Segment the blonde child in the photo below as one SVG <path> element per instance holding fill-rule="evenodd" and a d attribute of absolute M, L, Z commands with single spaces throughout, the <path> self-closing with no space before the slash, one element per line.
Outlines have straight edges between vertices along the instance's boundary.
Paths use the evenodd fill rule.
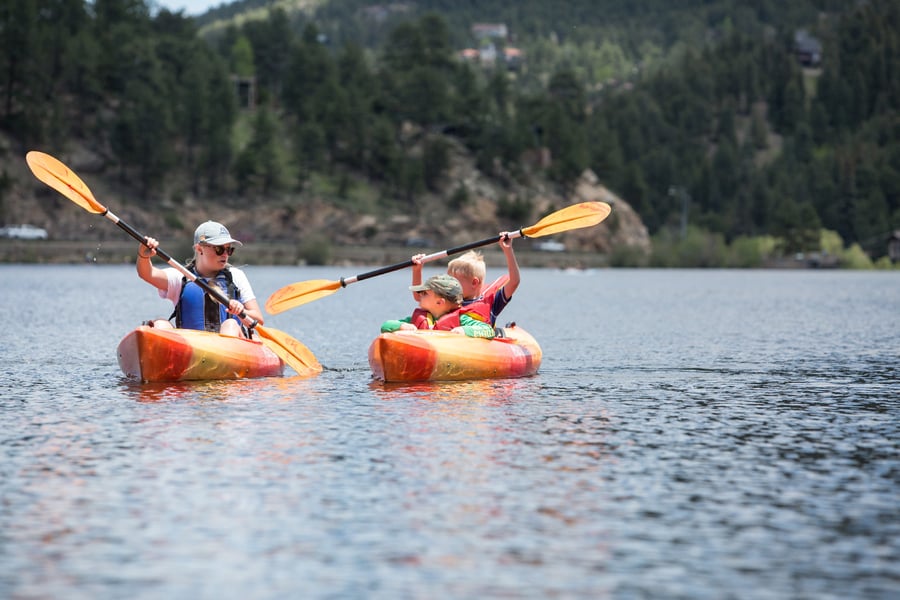
<path fill-rule="evenodd" d="M 468 307 L 474 303 L 484 304 L 487 308 L 491 325 L 495 325 L 497 317 L 510 301 L 520 282 L 520 276 L 518 264 L 512 246 L 512 239 L 508 237 L 508 232 L 501 232 L 499 244 L 505 255 L 508 269 L 508 281 L 502 285 L 485 293 L 484 282 L 486 274 L 486 267 L 482 254 L 473 250 L 465 253 L 448 263 L 447 273 L 459 280 L 463 291 L 463 307 Z"/>

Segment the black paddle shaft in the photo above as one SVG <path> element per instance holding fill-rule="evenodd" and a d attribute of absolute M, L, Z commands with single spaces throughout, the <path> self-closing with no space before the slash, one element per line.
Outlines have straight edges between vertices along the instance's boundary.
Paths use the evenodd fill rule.
<path fill-rule="evenodd" d="M 458 246 L 433 254 L 427 255 L 425 262 L 475 249 L 497 243 L 502 240 L 504 236 L 497 235 L 493 237 Z M 416 265 L 411 259 L 400 263 L 387 266 L 368 272 L 348 278 L 340 278 L 340 285 L 345 288 L 348 284 L 407 268 Z M 516 232 L 511 232 L 506 236 L 511 238 L 518 237 L 525 237 L 521 229 Z"/>

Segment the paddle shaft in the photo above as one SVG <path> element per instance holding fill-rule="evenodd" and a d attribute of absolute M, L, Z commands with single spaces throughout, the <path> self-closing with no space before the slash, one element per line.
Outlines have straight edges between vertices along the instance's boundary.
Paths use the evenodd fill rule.
<path fill-rule="evenodd" d="M 540 237 L 595 225 L 604 220 L 611 213 L 611 206 L 603 202 L 582 202 L 556 211 L 546 216 L 533 225 L 510 232 L 427 255 L 416 261 L 409 260 L 350 277 L 342 278 L 338 281 L 318 280 L 297 283 L 282 287 L 271 295 L 264 306 L 269 313 L 275 314 L 329 295 L 352 283 L 395 271 L 468 250 L 519 237 Z"/>
<path fill-rule="evenodd" d="M 192 272 L 160 248 L 155 248 L 156 254 L 166 261 L 170 266 L 176 269 L 191 281 L 198 285 L 216 301 L 227 308 L 230 301 L 217 287 L 212 286 Z M 122 221 L 108 209 L 100 215 L 106 217 L 140 243 L 146 246 L 146 237 L 127 223 Z M 248 329 L 258 328 L 258 321 L 242 310 L 238 316 L 243 320 Z"/>
<path fill-rule="evenodd" d="M 520 237 L 525 237 L 521 228 L 517 231 L 508 233 L 507 236 L 495 236 L 426 255 L 421 260 L 422 263 L 430 262 L 435 260 L 499 242 L 505 237 L 512 239 Z M 341 286 L 345 287 L 349 284 L 407 268 L 417 264 L 411 259 L 403 262 L 384 267 L 365 273 L 350 277 L 340 279 Z"/>

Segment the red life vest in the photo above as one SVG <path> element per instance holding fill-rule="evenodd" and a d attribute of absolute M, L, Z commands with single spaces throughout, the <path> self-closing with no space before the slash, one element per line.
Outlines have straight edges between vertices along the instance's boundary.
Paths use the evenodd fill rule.
<path fill-rule="evenodd" d="M 464 314 L 483 322 L 489 323 L 490 313 L 490 307 L 482 303 L 475 303 L 475 304 L 453 310 L 436 319 L 427 311 L 421 308 L 416 308 L 412 314 L 411 322 L 418 329 L 429 329 L 449 331 L 460 326 L 460 317 Z"/>

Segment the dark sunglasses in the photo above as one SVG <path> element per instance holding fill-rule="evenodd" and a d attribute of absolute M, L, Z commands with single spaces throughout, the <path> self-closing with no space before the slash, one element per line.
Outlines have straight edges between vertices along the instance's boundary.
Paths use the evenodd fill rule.
<path fill-rule="evenodd" d="M 220 246 L 208 246 L 213 248 L 217 256 L 221 256 L 226 253 L 230 256 L 232 256 L 236 248 L 232 246 L 227 247 L 219 245 Z"/>

